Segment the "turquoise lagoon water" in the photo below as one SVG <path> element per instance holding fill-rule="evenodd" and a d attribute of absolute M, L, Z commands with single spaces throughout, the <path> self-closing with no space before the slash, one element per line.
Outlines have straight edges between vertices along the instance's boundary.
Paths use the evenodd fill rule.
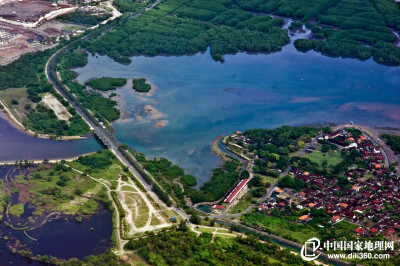
<path fill-rule="evenodd" d="M 222 64 L 211 59 L 209 52 L 188 56 L 163 56 L 151 57 L 139 56 L 133 57 L 131 65 L 122 65 L 105 56 L 90 56 L 87 66 L 76 70 L 79 74 L 78 81 L 82 83 L 92 78 L 105 76 L 131 78 L 136 77 L 145 77 L 157 88 L 149 95 L 136 93 L 131 88 L 131 82 L 117 91 L 123 118 L 114 123 L 117 138 L 149 156 L 164 156 L 182 166 L 202 183 L 208 179 L 212 168 L 218 167 L 219 159 L 211 153 L 210 145 L 213 139 L 219 135 L 252 128 L 273 128 L 284 124 L 295 125 L 318 123 L 340 123 L 353 121 L 358 124 L 400 127 L 400 68 L 383 66 L 369 60 L 364 62 L 354 59 L 328 58 L 314 52 L 298 53 L 291 43 L 280 52 L 272 54 L 250 54 L 242 53 L 225 56 L 226 61 Z M 149 107 L 160 111 L 150 115 L 146 114 Z"/>

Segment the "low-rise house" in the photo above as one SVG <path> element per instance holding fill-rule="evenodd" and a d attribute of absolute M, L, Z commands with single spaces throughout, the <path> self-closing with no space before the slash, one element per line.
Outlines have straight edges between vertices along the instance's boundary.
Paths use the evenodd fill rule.
<path fill-rule="evenodd" d="M 311 216 L 307 215 L 302 215 L 304 216 L 300 216 L 297 221 L 297 222 L 301 223 L 305 223 L 311 220 L 312 218 Z"/>
<path fill-rule="evenodd" d="M 340 216 L 336 216 L 338 215 L 334 216 L 333 216 L 331 220 L 331 223 L 335 224 L 336 223 L 340 221 L 341 221 Z"/>
<path fill-rule="evenodd" d="M 358 228 L 354 229 L 354 232 L 361 235 L 365 234 L 367 231 L 367 230 L 360 227 L 356 227 Z"/>

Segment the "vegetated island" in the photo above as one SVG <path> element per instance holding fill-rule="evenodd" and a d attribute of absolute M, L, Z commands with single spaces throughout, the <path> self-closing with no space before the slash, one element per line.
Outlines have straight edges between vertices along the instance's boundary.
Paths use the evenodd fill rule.
<path fill-rule="evenodd" d="M 125 85 L 127 81 L 126 79 L 122 78 L 115 78 L 107 77 L 103 77 L 101 78 L 93 79 L 89 81 L 88 80 L 85 84 L 90 86 L 94 89 L 103 91 L 114 90 L 118 87 L 121 87 Z"/>
<path fill-rule="evenodd" d="M 133 78 L 133 83 L 132 87 L 135 91 L 143 93 L 149 92 L 151 89 L 151 85 L 145 82 L 148 81 L 144 78 L 135 78 L 134 80 Z"/>

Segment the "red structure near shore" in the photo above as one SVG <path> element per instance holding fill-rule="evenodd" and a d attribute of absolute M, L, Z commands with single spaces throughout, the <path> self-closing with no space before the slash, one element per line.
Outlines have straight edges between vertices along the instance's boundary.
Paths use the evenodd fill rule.
<path fill-rule="evenodd" d="M 231 203 L 234 199 L 239 193 L 248 182 L 250 180 L 247 178 L 242 180 L 237 184 L 237 185 L 235 189 L 231 192 L 225 200 L 224 202 L 227 203 Z"/>

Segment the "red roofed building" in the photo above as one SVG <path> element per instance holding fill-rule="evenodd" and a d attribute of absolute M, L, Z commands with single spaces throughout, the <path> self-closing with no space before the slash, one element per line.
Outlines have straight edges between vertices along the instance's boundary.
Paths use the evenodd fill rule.
<path fill-rule="evenodd" d="M 214 209 L 223 210 L 224 208 L 224 206 L 220 205 L 214 205 L 214 207 L 213 205 Z"/>
<path fill-rule="evenodd" d="M 378 231 L 379 230 L 375 228 L 371 228 L 369 231 L 372 233 L 377 233 Z"/>
<path fill-rule="evenodd" d="M 360 227 L 357 228 L 353 231 L 358 234 L 364 234 L 368 231 L 367 230 Z"/>
<path fill-rule="evenodd" d="M 231 203 L 239 193 L 247 184 L 249 180 L 248 178 L 241 180 L 237 185 L 235 189 L 231 192 L 225 200 L 224 202 L 227 203 Z"/>
<path fill-rule="evenodd" d="M 313 218 L 307 215 L 302 215 L 304 216 L 299 217 L 297 221 L 297 222 L 301 223 L 305 223 L 311 220 Z"/>
<path fill-rule="evenodd" d="M 336 223 L 340 220 L 340 216 L 333 216 L 331 220 L 332 223 Z"/>
<path fill-rule="evenodd" d="M 391 235 L 395 234 L 396 232 L 393 228 L 389 228 L 386 230 L 386 234 Z"/>

